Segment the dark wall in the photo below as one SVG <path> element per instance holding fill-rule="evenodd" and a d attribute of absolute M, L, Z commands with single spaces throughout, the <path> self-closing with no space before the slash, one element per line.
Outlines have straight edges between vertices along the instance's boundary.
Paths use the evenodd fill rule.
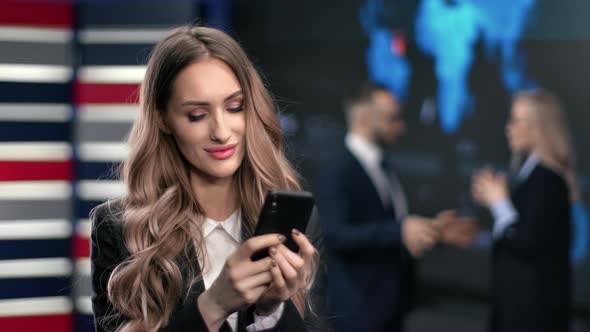
<path fill-rule="evenodd" d="M 321 166 L 329 162 L 342 143 L 345 127 L 340 103 L 343 97 L 367 76 L 364 54 L 368 41 L 359 23 L 360 1 L 237 1 L 234 8 L 234 31 L 266 77 L 281 109 L 287 117 L 297 120 L 297 128 L 287 135 L 291 156 L 311 185 Z M 420 120 L 420 111 L 426 99 L 434 97 L 437 86 L 433 70 L 433 60 L 421 52 L 412 41 L 408 40 L 407 56 L 414 70 L 404 114 L 410 128 L 394 153 L 410 199 L 411 210 L 415 213 L 431 215 L 443 208 L 456 208 L 476 215 L 488 226 L 491 221 L 486 212 L 474 207 L 468 199 L 469 177 L 474 168 L 489 164 L 506 169 L 510 157 L 504 133 L 511 97 L 502 85 L 498 65 L 486 58 L 481 42 L 475 47 L 476 57 L 469 76 L 469 85 L 473 95 L 473 110 L 456 134 L 446 135 L 439 128 L 437 122 L 429 123 Z M 586 91 L 590 85 L 590 69 L 585 65 L 590 55 L 590 29 L 583 14 L 588 12 L 588 3 L 583 0 L 571 1 L 566 3 L 543 0 L 538 2 L 520 45 L 527 57 L 527 73 L 540 85 L 554 91 L 562 100 L 577 147 L 580 185 L 587 206 L 589 202 L 588 177 L 590 170 L 590 158 L 586 152 L 590 141 L 590 94 Z M 439 248 L 426 256 L 421 264 L 423 287 L 431 294 L 442 294 L 486 300 L 489 293 L 489 252 L 483 249 L 464 250 Z M 578 312 L 587 315 L 590 311 L 590 264 L 587 260 L 575 267 L 576 279 L 575 299 Z M 410 18 L 416 8 L 405 1 L 390 1 L 395 8 L 407 11 L 407 15 L 398 12 L 389 19 L 412 33 Z"/>

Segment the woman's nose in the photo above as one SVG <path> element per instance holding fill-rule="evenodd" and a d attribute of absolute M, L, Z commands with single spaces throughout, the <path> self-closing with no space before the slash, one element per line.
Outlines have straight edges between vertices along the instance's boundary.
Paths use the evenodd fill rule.
<path fill-rule="evenodd" d="M 228 141 L 231 135 L 231 131 L 229 127 L 225 118 L 225 115 L 223 111 L 219 112 L 215 112 L 215 115 L 211 118 L 210 123 L 209 129 L 210 133 L 210 140 L 218 142 L 223 143 Z"/>

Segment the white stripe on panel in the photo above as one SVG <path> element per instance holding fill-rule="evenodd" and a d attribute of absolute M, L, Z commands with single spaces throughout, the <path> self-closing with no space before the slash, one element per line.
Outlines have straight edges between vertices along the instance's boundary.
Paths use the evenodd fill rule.
<path fill-rule="evenodd" d="M 76 225 L 76 234 L 81 237 L 86 238 L 90 238 L 91 232 L 91 223 L 90 219 L 80 219 Z"/>
<path fill-rule="evenodd" d="M 71 41 L 73 37 L 73 33 L 70 29 L 26 27 L 16 26 L 2 26 L 0 29 L 0 41 L 23 42 L 53 43 L 67 43 Z"/>
<path fill-rule="evenodd" d="M 76 298 L 76 308 L 79 313 L 86 315 L 91 315 L 93 314 L 91 298 L 90 296 L 81 296 Z"/>
<path fill-rule="evenodd" d="M 47 315 L 68 314 L 72 312 L 73 308 L 72 301 L 67 297 L 41 297 L 39 298 L 30 298 L 8 299 L 4 299 L 0 300 L 0 317 L 25 316 Z"/>
<path fill-rule="evenodd" d="M 72 194 L 72 184 L 68 181 L 7 181 L 3 182 L 0 182 L 0 200 L 66 200 L 71 198 Z"/>
<path fill-rule="evenodd" d="M 128 147 L 126 143 L 122 142 L 88 142 L 86 143 L 79 143 L 77 151 L 79 160 L 87 162 L 116 162 L 126 160 L 128 153 Z"/>
<path fill-rule="evenodd" d="M 119 29 L 84 29 L 79 32 L 79 41 L 83 44 L 155 44 L 166 36 L 168 30 L 164 29 L 127 29 L 123 30 Z"/>
<path fill-rule="evenodd" d="M 28 82 L 51 83 L 66 83 L 71 80 L 73 71 L 70 66 L 55 65 L 21 64 L 0 64 L 0 81 L 13 82 Z"/>
<path fill-rule="evenodd" d="M 10 121 L 33 122 L 65 122 L 69 121 L 72 115 L 72 108 L 67 104 L 53 104 L 31 103 L 0 103 L 0 121 Z"/>
<path fill-rule="evenodd" d="M 44 220 L 20 220 L 0 221 L 0 240 L 16 240 L 39 239 L 66 239 L 70 237 L 72 232 L 72 227 L 70 222 L 65 219 L 48 219 Z"/>
<path fill-rule="evenodd" d="M 0 143 L 0 161 L 66 161 L 71 159 L 73 150 L 71 145 L 66 142 L 8 142 L 4 143 Z"/>
<path fill-rule="evenodd" d="M 34 259 L 2 260 L 0 260 L 0 279 L 5 278 L 23 278 L 46 277 L 68 277 L 73 271 L 73 267 L 69 258 L 36 258 Z"/>
<path fill-rule="evenodd" d="M 76 264 L 75 271 L 76 269 L 76 274 L 80 276 L 90 276 L 91 271 L 91 267 L 90 258 L 82 258 L 77 260 L 76 259 Z"/>
<path fill-rule="evenodd" d="M 123 181 L 101 180 L 83 180 L 78 182 L 77 192 L 80 199 L 85 200 L 91 200 L 100 201 L 122 196 L 125 194 L 125 187 Z"/>
<path fill-rule="evenodd" d="M 85 104 L 78 107 L 78 119 L 82 122 L 126 122 L 130 123 L 134 121 L 138 115 L 140 110 L 139 105 L 133 104 Z"/>
<path fill-rule="evenodd" d="M 145 74 L 146 66 L 82 66 L 78 72 L 78 80 L 87 83 L 141 83 Z"/>

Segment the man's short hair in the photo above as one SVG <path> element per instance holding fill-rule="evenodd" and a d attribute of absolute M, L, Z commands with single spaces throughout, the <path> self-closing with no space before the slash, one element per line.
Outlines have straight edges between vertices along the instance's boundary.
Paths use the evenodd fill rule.
<path fill-rule="evenodd" d="M 372 102 L 375 93 L 382 91 L 383 92 L 391 93 L 388 89 L 383 86 L 377 84 L 373 82 L 366 81 L 357 87 L 344 101 L 344 107 L 346 111 L 348 111 L 355 106 Z"/>

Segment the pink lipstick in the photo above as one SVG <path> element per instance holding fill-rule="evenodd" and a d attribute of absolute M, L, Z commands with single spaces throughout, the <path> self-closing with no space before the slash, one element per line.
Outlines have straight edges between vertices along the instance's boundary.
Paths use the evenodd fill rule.
<path fill-rule="evenodd" d="M 218 160 L 224 160 L 229 158 L 234 154 L 237 144 L 229 144 L 229 145 L 210 147 L 212 148 L 205 148 L 205 152 L 206 150 L 209 154 L 209 155 Z"/>

